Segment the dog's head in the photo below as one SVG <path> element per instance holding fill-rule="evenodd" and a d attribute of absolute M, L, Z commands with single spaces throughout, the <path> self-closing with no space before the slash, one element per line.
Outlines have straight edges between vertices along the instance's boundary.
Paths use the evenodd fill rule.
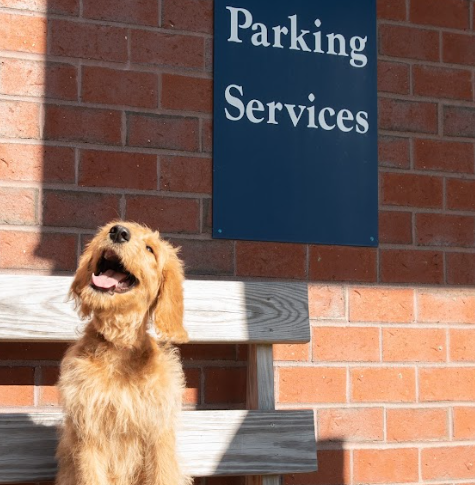
<path fill-rule="evenodd" d="M 70 290 L 83 317 L 95 316 L 102 322 L 123 322 L 123 325 L 142 323 L 150 317 L 154 322 L 158 334 L 174 342 L 183 342 L 187 340 L 187 334 L 183 327 L 183 265 L 177 255 L 177 250 L 161 238 L 158 233 L 136 223 L 120 221 L 114 221 L 101 228 L 89 244 L 81 257 L 78 269 Z"/>

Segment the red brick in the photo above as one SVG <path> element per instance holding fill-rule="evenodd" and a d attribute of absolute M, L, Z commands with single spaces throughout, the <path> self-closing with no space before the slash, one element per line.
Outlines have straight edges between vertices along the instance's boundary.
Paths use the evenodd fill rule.
<path fill-rule="evenodd" d="M 464 285 L 475 285 L 475 254 L 471 253 L 446 253 L 447 275 L 447 284 Z"/>
<path fill-rule="evenodd" d="M 202 69 L 204 66 L 204 39 L 200 37 L 139 30 L 133 30 L 131 38 L 131 60 L 135 63 L 164 65 L 187 68 Z"/>
<path fill-rule="evenodd" d="M 475 245 L 475 218 L 467 216 L 448 215 L 442 214 L 416 214 L 416 237 L 418 245 L 472 247 Z"/>
<path fill-rule="evenodd" d="M 395 244 L 412 244 L 412 215 L 410 212 L 388 211 L 379 211 L 379 239 L 380 243 Z"/>
<path fill-rule="evenodd" d="M 444 134 L 446 135 L 458 137 L 475 137 L 475 109 L 473 108 L 453 106 L 444 106 Z"/>
<path fill-rule="evenodd" d="M 417 293 L 418 303 L 418 321 L 424 323 L 475 323 L 475 293 L 469 290 L 449 289 L 442 290 L 421 290 Z"/>
<path fill-rule="evenodd" d="M 31 138 L 38 139 L 40 135 L 39 126 L 39 105 L 35 103 L 16 101 L 12 101 L 0 100 L 0 118 L 2 122 L 0 125 L 0 136 L 10 138 L 19 138 L 26 139 Z"/>
<path fill-rule="evenodd" d="M 0 180 L 58 182 L 69 183 L 74 182 L 74 149 L 62 147 L 45 147 L 41 145 L 30 145 L 1 143 L 0 146 Z"/>
<path fill-rule="evenodd" d="M 406 4 L 405 0 L 377 0 L 377 17 L 382 19 L 393 20 L 406 20 Z"/>
<path fill-rule="evenodd" d="M 450 329 L 450 360 L 457 362 L 461 361 L 464 362 L 475 362 L 475 329 Z"/>
<path fill-rule="evenodd" d="M 354 483 L 358 484 L 367 483 L 399 483 L 416 482 L 418 479 L 418 450 L 415 448 L 399 448 L 397 449 L 367 449 L 355 450 L 353 455 L 354 465 Z"/>
<path fill-rule="evenodd" d="M 69 344 L 63 343 L 27 342 L 0 342 L 0 359 L 7 360 L 17 360 L 21 361 L 32 360 L 57 360 L 57 361 L 61 360 Z"/>
<path fill-rule="evenodd" d="M 121 143 L 121 113 L 118 111 L 114 111 L 71 106 L 67 106 L 45 105 L 45 118 L 44 135 L 46 139 L 53 140 L 118 145 Z"/>
<path fill-rule="evenodd" d="M 425 60 L 430 61 L 439 61 L 439 32 L 412 27 L 395 25 L 383 25 L 379 25 L 379 54 L 395 57 Z"/>
<path fill-rule="evenodd" d="M 30 367 L 0 367 L 0 405 L 5 406 L 24 406 L 33 405 L 34 373 L 34 369 Z"/>
<path fill-rule="evenodd" d="M 465 367 L 458 368 L 454 367 L 446 368 L 419 368 L 419 397 L 421 402 L 456 401 L 471 401 L 475 400 L 475 368 Z"/>
<path fill-rule="evenodd" d="M 88 59 L 104 60 L 114 62 L 126 62 L 128 57 L 127 52 L 127 40 L 128 30 L 124 28 L 114 27 L 103 25 L 67 21 L 67 20 L 50 19 L 48 22 L 50 30 L 49 45 L 49 54 L 54 55 Z"/>
<path fill-rule="evenodd" d="M 10 14 L 4 13 L 0 13 L 0 50 L 35 53 L 42 54 L 46 53 L 47 20 L 43 17 Z"/>
<path fill-rule="evenodd" d="M 411 23 L 458 29 L 469 29 L 469 3 L 464 0 L 411 0 L 410 4 L 409 17 Z"/>
<path fill-rule="evenodd" d="M 284 475 L 284 485 L 339 485 L 351 483 L 351 451 L 340 448 L 331 450 L 318 450 L 318 471 L 307 473 L 300 473 Z M 341 447 L 342 441 L 335 440 Z"/>
<path fill-rule="evenodd" d="M 150 108 L 157 108 L 158 100 L 158 96 L 157 92 L 158 84 L 158 76 L 154 73 L 141 72 L 126 70 L 119 70 L 101 67 L 91 66 L 84 66 L 82 73 L 82 101 L 101 104 L 123 105 Z"/>
<path fill-rule="evenodd" d="M 413 101 L 395 99 L 381 98 L 379 101 L 379 128 L 387 130 L 409 132 L 432 133 L 437 133 L 438 129 L 438 122 L 437 107 L 436 103 Z"/>
<path fill-rule="evenodd" d="M 378 65 L 377 77 L 378 81 L 378 92 L 385 92 L 401 94 L 409 94 L 409 86 L 410 80 L 409 65 L 401 63 L 379 60 Z"/>
<path fill-rule="evenodd" d="M 0 5 L 7 8 L 42 12 L 50 14 L 68 14 L 77 15 L 78 11 L 79 11 L 78 0 L 1 0 Z"/>
<path fill-rule="evenodd" d="M 442 178 L 434 176 L 413 174 L 409 173 L 381 173 L 381 203 L 385 205 L 405 206 L 429 208 L 442 208 L 443 198 L 443 185 Z"/>
<path fill-rule="evenodd" d="M 305 279 L 306 275 L 306 247 L 303 245 L 295 244 L 259 242 L 238 241 L 236 244 L 236 274 L 239 276 L 254 276 L 280 278 L 288 278 Z"/>
<path fill-rule="evenodd" d="M 380 274 L 381 282 L 386 283 L 409 283 L 432 284 L 442 284 L 444 280 L 443 263 L 443 257 L 441 252 L 431 251 L 405 250 L 380 250 Z"/>
<path fill-rule="evenodd" d="M 177 192 L 200 193 L 211 194 L 212 188 L 212 160 L 209 158 L 185 157 L 164 156 L 160 158 L 160 190 L 165 191 Z"/>
<path fill-rule="evenodd" d="M 453 209 L 475 211 L 475 180 L 449 179 L 447 181 L 447 205 L 449 209 Z"/>
<path fill-rule="evenodd" d="M 77 240 L 75 235 L 46 233 L 36 233 L 20 231 L 4 231 L 0 233 L 0 268 L 9 269 L 28 269 L 70 271 L 76 270 L 76 254 Z"/>
<path fill-rule="evenodd" d="M 202 199 L 202 233 L 212 234 L 212 199 Z"/>
<path fill-rule="evenodd" d="M 414 319 L 414 293 L 413 289 L 385 288 L 360 287 L 350 289 L 349 296 L 349 320 L 350 322 L 403 323 L 411 323 Z"/>
<path fill-rule="evenodd" d="M 429 66 L 423 66 L 413 65 L 413 91 L 415 95 L 466 100 L 472 100 L 473 95 L 472 88 L 471 72 L 468 70 L 459 70 Z"/>
<path fill-rule="evenodd" d="M 194 111 L 211 113 L 212 109 L 213 85 L 211 79 L 192 77 L 170 74 L 162 74 L 161 107 L 174 110 Z"/>
<path fill-rule="evenodd" d="M 301 361 L 299 362 L 309 361 L 310 348 L 310 344 L 273 344 L 273 357 L 275 361 Z"/>
<path fill-rule="evenodd" d="M 86 18 L 105 20 L 142 25 L 158 26 L 159 6 L 158 2 L 143 0 L 84 0 L 83 5 L 83 16 Z"/>
<path fill-rule="evenodd" d="M 245 402 L 246 396 L 246 368 L 209 368 L 205 369 L 205 402 L 208 404 L 222 404 L 226 403 L 241 404 Z"/>
<path fill-rule="evenodd" d="M 377 253 L 375 249 L 371 248 L 332 246 L 310 246 L 310 255 L 309 278 L 312 280 L 335 281 L 350 281 L 373 282 L 377 280 L 376 259 Z"/>
<path fill-rule="evenodd" d="M 448 447 L 438 447 L 421 449 L 421 460 L 422 476 L 423 480 L 440 480 L 463 479 L 471 479 L 475 478 L 475 468 L 474 464 L 475 446 L 452 446 Z"/>
<path fill-rule="evenodd" d="M 474 149 L 472 143 L 464 143 L 424 139 L 414 139 L 414 164 L 416 169 L 425 170 L 436 170 L 461 173 L 474 173 Z"/>
<path fill-rule="evenodd" d="M 389 368 L 354 368 L 350 370 L 351 386 L 351 402 L 415 402 L 416 394 L 415 373 L 414 369 L 405 367 L 391 367 Z"/>
<path fill-rule="evenodd" d="M 379 441 L 383 439 L 383 408 L 367 408 L 337 409 L 326 409 L 318 410 L 318 441 L 328 440 L 332 441 L 337 440 L 348 441 L 352 442 L 359 441 Z"/>
<path fill-rule="evenodd" d="M 409 139 L 407 138 L 384 136 L 380 136 L 378 140 L 378 152 L 379 164 L 382 166 L 397 168 L 409 168 L 410 164 L 409 145 Z"/>
<path fill-rule="evenodd" d="M 380 361 L 379 336 L 379 329 L 375 328 L 353 327 L 315 327 L 312 332 L 313 352 L 313 361 L 342 362 L 361 362 Z"/>
<path fill-rule="evenodd" d="M 29 96 L 71 100 L 77 100 L 77 71 L 76 67 L 69 64 L 61 63 L 48 63 L 15 59 L 5 58 L 1 61 L 0 80 L 0 91 L 5 94 L 10 95 Z"/>
<path fill-rule="evenodd" d="M 454 439 L 458 440 L 465 439 L 475 439 L 475 406 L 465 407 L 458 406 L 453 408 L 454 430 Z"/>
<path fill-rule="evenodd" d="M 43 196 L 44 201 L 43 214 L 44 224 L 48 226 L 76 227 L 83 228 L 96 228 L 107 223 L 118 216 L 119 212 L 119 197 L 116 195 L 85 192 L 57 191 L 45 190 Z"/>
<path fill-rule="evenodd" d="M 446 362 L 446 339 L 445 330 L 439 329 L 407 328 L 383 328 L 383 360 L 389 362 Z"/>
<path fill-rule="evenodd" d="M 201 120 L 201 151 L 211 153 L 212 151 L 212 147 L 213 143 L 212 138 L 212 132 L 213 128 L 212 125 L 212 121 L 204 119 L 205 120 Z"/>
<path fill-rule="evenodd" d="M 308 289 L 309 309 L 309 314 L 311 319 L 343 319 L 346 315 L 346 293 L 344 288 L 339 285 L 333 285 L 331 286 L 325 285 L 310 284 Z"/>
<path fill-rule="evenodd" d="M 180 345 L 180 353 L 183 360 L 196 363 L 196 361 L 236 361 L 236 344 L 201 344 L 197 345 L 189 344 Z"/>
<path fill-rule="evenodd" d="M 213 54 L 214 56 L 213 47 L 213 40 L 212 38 L 209 38 L 205 39 L 205 71 L 210 72 L 214 71 L 213 70 Z"/>
<path fill-rule="evenodd" d="M 443 57 L 443 61 L 449 63 L 461 64 L 466 66 L 475 65 L 475 35 L 467 35 L 448 32 L 442 32 Z"/>
<path fill-rule="evenodd" d="M 0 223 L 5 224 L 29 225 L 37 223 L 36 210 L 38 195 L 36 189 L 10 188 L 4 188 L 0 187 Z"/>
<path fill-rule="evenodd" d="M 126 217 L 131 220 L 148 225 L 153 228 L 166 233 L 199 233 L 199 200 L 187 198 L 171 198 L 147 196 L 128 196 L 127 200 Z"/>
<path fill-rule="evenodd" d="M 185 262 L 185 270 L 187 275 L 234 275 L 234 254 L 233 243 L 230 241 L 206 240 L 178 239 L 172 239 L 172 243 L 177 246 L 181 247 L 180 255 Z"/>
<path fill-rule="evenodd" d="M 171 0 L 164 0 L 163 5 L 162 22 L 162 26 L 166 28 L 174 28 L 178 30 L 184 30 L 192 32 L 199 32 L 211 34 L 213 30 L 213 2 L 209 0 L 183 0 L 179 2 Z"/>
<path fill-rule="evenodd" d="M 139 153 L 121 152 L 115 152 L 92 150 L 82 150 L 80 155 L 79 174 L 79 185 L 91 187 L 105 187 L 126 188 L 146 190 L 155 190 L 157 187 L 157 156 Z"/>
<path fill-rule="evenodd" d="M 386 425 L 387 427 L 387 440 L 400 442 L 411 441 L 444 440 L 448 438 L 447 419 L 447 409 L 406 408 L 400 409 L 387 409 Z"/>
<path fill-rule="evenodd" d="M 328 367 L 330 368 L 314 367 L 281 367 L 279 370 L 279 396 L 278 401 L 281 403 L 337 403 L 346 402 L 346 370 L 342 368 Z"/>
<path fill-rule="evenodd" d="M 46 406 L 59 405 L 59 392 L 57 387 L 57 383 L 59 376 L 59 366 L 46 366 L 41 368 L 40 392 L 39 393 L 39 405 Z"/>
<path fill-rule="evenodd" d="M 185 404 L 193 405 L 197 405 L 201 403 L 201 370 L 193 368 L 186 368 L 184 369 L 186 381 L 186 386 L 183 398 Z"/>
<path fill-rule="evenodd" d="M 177 117 L 161 115 L 142 115 L 129 113 L 127 121 L 128 127 L 128 146 L 141 146 L 149 148 L 159 148 L 176 150 L 197 151 L 199 147 L 199 131 L 198 120 L 194 118 Z"/>

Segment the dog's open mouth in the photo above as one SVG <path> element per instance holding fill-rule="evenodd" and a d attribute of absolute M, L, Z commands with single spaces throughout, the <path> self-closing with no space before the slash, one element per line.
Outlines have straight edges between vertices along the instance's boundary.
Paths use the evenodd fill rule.
<path fill-rule="evenodd" d="M 132 289 L 137 283 L 137 278 L 132 274 L 126 270 L 117 254 L 112 250 L 108 249 L 103 254 L 98 264 L 96 272 L 92 274 L 91 286 L 98 291 L 107 292 L 111 294 L 116 293 L 124 293 Z"/>

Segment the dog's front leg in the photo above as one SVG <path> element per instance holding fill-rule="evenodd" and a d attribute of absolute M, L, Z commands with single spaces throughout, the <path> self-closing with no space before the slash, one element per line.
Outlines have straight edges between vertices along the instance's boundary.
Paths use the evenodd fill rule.
<path fill-rule="evenodd" d="M 176 442 L 174 430 L 169 429 L 161 433 L 159 437 L 152 442 L 148 444 L 145 454 L 145 483 L 142 485 L 189 485 L 193 482 L 191 478 L 182 473 L 181 469 L 177 461 L 176 454 Z"/>
<path fill-rule="evenodd" d="M 108 474 L 107 465 L 107 456 L 96 444 L 89 442 L 80 444 L 82 445 L 78 451 L 76 459 L 76 464 L 77 468 L 76 472 L 77 476 L 77 485 L 111 485 Z"/>

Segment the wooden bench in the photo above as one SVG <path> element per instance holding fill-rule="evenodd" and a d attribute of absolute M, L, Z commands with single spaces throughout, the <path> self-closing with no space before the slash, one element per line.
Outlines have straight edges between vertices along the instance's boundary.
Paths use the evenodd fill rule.
<path fill-rule="evenodd" d="M 184 467 L 192 476 L 246 475 L 248 483 L 263 482 L 267 485 L 277 485 L 281 474 L 316 471 L 316 447 L 313 412 L 309 410 L 275 411 L 272 343 L 301 343 L 310 341 L 307 286 L 303 283 L 204 281 L 185 282 L 185 325 L 189 333 L 191 343 L 249 343 L 247 410 L 201 411 L 184 411 L 178 437 L 178 451 Z M 0 341 L 70 342 L 76 339 L 83 325 L 66 296 L 72 278 L 45 276 L 0 275 Z M 56 444 L 56 427 L 61 425 L 62 418 L 61 411 L 9 413 L 6 407 L 0 410 L 0 483 L 44 481 L 53 479 L 56 471 L 54 456 Z"/>

